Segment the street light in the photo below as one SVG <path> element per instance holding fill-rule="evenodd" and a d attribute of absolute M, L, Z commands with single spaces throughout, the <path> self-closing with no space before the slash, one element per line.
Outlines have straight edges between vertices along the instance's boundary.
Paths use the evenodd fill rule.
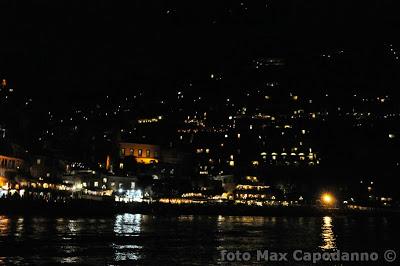
<path fill-rule="evenodd" d="M 323 204 L 327 205 L 331 205 L 333 204 L 335 200 L 333 196 L 334 195 L 332 195 L 329 193 L 324 193 L 321 198 Z"/>

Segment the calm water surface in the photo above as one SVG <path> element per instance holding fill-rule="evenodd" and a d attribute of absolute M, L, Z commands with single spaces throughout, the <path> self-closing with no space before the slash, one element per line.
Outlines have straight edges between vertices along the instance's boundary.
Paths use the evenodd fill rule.
<path fill-rule="evenodd" d="M 254 251 L 258 249 L 280 251 L 299 249 L 310 251 L 339 249 L 345 251 L 363 251 L 393 249 L 398 247 L 397 240 L 400 236 L 399 219 L 391 218 L 308 217 L 246 217 L 224 216 L 157 216 L 134 214 L 124 214 L 106 218 L 60 218 L 12 216 L 0 216 L 0 264 L 29 265 L 52 265 L 66 263 L 85 265 L 206 265 L 225 264 L 221 259 L 221 250 L 229 250 Z M 310 265 L 306 263 L 296 264 L 292 262 L 287 265 Z M 258 264 L 254 260 L 246 264 Z"/>

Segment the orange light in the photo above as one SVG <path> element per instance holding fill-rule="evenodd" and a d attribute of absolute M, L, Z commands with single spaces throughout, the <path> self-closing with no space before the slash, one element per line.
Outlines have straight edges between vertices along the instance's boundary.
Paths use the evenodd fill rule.
<path fill-rule="evenodd" d="M 334 202 L 334 198 L 331 194 L 327 193 L 325 193 L 321 196 L 323 197 L 321 198 L 323 203 L 327 205 L 329 205 L 333 203 Z"/>
<path fill-rule="evenodd" d="M 110 164 L 111 164 L 110 160 L 110 156 L 108 155 L 107 154 L 106 161 L 106 170 L 110 170 Z"/>

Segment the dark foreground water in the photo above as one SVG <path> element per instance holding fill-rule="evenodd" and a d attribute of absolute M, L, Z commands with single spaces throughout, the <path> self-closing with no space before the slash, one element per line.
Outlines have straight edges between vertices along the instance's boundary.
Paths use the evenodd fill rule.
<path fill-rule="evenodd" d="M 64 263 L 91 265 L 203 265 L 228 264 L 222 261 L 221 250 L 251 252 L 252 260 L 247 262 L 235 262 L 239 264 L 262 264 L 255 259 L 256 249 L 282 252 L 300 249 L 307 251 L 318 251 L 339 249 L 343 251 L 376 251 L 381 253 L 386 249 L 398 249 L 399 245 L 397 241 L 400 237 L 399 218 L 302 217 L 246 217 L 224 216 L 157 216 L 134 214 L 125 214 L 104 218 L 62 218 L 11 216 L 0 216 L 0 264 L 35 265 L 54 265 Z M 313 265 L 309 262 L 291 262 L 285 263 L 263 263 L 269 265 Z M 384 265 L 383 260 L 382 256 L 376 265 Z M 342 263 L 329 263 L 326 265 L 343 265 Z M 356 263 L 344 263 L 344 265 L 354 265 Z M 391 265 L 399 265 L 398 261 Z"/>

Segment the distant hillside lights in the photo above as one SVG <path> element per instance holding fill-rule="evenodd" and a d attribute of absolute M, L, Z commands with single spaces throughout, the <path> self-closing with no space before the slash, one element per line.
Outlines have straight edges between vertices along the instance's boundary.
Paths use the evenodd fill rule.
<path fill-rule="evenodd" d="M 305 163 L 311 166 L 316 165 L 320 163 L 316 153 L 312 151 L 311 147 L 308 153 L 304 152 L 295 152 L 299 149 L 295 148 L 293 148 L 291 152 L 279 152 L 281 153 L 273 152 L 269 153 L 265 152 L 260 153 L 261 156 L 264 161 L 271 160 L 270 162 L 276 164 L 294 165 L 302 163 L 303 164 Z"/>
<path fill-rule="evenodd" d="M 162 116 L 158 116 L 156 117 L 150 118 L 138 119 L 138 123 L 141 124 L 153 123 L 157 123 L 164 118 Z"/>

